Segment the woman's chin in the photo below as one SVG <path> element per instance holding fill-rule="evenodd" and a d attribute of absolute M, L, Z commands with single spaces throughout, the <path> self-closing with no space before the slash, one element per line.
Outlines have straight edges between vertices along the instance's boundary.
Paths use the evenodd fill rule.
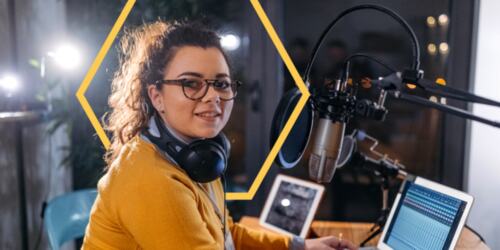
<path fill-rule="evenodd" d="M 220 131 L 221 130 L 215 129 L 203 129 L 205 130 L 197 131 L 196 136 L 196 137 L 201 138 L 212 138 L 218 135 Z"/>

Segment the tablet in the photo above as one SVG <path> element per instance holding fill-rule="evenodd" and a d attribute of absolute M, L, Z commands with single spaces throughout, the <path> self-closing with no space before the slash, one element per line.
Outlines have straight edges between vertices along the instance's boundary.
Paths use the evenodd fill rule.
<path fill-rule="evenodd" d="M 307 234 L 317 209 L 324 190 L 323 186 L 315 183 L 279 174 L 275 180 L 260 217 L 260 225 L 271 230 L 288 235 L 293 235 L 305 238 Z"/>
<path fill-rule="evenodd" d="M 473 202 L 473 196 L 460 191 L 425 179 L 420 177 L 411 177 L 404 182 L 395 200 L 382 234 L 377 246 L 378 249 L 423 249 L 427 250 L 442 249 L 454 249 Z"/>

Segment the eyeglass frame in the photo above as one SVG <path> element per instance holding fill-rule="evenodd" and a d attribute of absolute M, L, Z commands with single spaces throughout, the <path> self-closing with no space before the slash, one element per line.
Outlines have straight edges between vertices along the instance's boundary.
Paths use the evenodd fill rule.
<path fill-rule="evenodd" d="M 207 84 L 205 90 L 204 94 L 200 97 L 198 98 L 194 98 L 190 97 L 186 94 L 185 87 L 186 87 L 183 83 L 183 81 L 190 80 L 186 78 L 181 78 L 179 79 L 163 79 L 155 81 L 155 85 L 157 86 L 161 84 L 169 84 L 178 85 L 182 87 L 182 91 L 185 97 L 189 99 L 194 101 L 198 101 L 204 98 L 207 94 L 211 84 L 212 86 L 216 82 L 220 80 L 216 79 L 199 79 L 205 82 Z M 243 85 L 242 81 L 236 80 L 232 80 L 234 81 L 229 81 L 229 86 L 235 85 L 235 92 L 233 97 L 229 99 L 219 97 L 221 100 L 226 101 L 230 101 L 235 99 L 237 95 L 238 91 L 237 91 L 239 87 Z"/>

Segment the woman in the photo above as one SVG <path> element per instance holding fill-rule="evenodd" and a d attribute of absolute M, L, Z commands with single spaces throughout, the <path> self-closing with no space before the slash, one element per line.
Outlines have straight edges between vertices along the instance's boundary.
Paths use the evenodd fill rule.
<path fill-rule="evenodd" d="M 109 104 L 113 110 L 108 120 L 107 129 L 113 133 L 112 144 L 106 156 L 108 171 L 98 184 L 99 194 L 94 204 L 82 249 L 224 249 L 320 249 L 353 248 L 351 243 L 330 237 L 302 241 L 298 238 L 293 238 L 252 230 L 233 222 L 230 217 L 225 215 L 223 188 L 216 168 L 216 178 L 204 179 L 186 168 L 177 158 L 179 149 L 199 141 L 204 145 L 212 140 L 222 153 L 229 151 L 221 131 L 229 119 L 238 83 L 232 80 L 228 61 L 215 32 L 194 23 L 169 23 L 158 21 L 127 33 L 121 42 L 122 56 L 120 69 L 114 77 Z M 172 146 L 165 146 L 160 139 L 165 134 L 166 138 L 177 143 Z"/>

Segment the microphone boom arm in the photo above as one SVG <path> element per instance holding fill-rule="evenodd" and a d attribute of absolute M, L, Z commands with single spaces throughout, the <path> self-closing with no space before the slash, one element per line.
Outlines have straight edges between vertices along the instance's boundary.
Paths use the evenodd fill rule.
<path fill-rule="evenodd" d="M 400 99 L 412 103 L 436 109 L 445 113 L 451 114 L 459 117 L 476 121 L 498 128 L 500 128 L 500 122 L 488 119 L 475 115 L 468 111 L 464 110 L 451 106 L 431 101 L 425 98 L 413 95 L 402 93 L 398 91 L 389 91 L 390 94 L 397 99 Z"/>
<path fill-rule="evenodd" d="M 422 79 L 417 80 L 417 85 L 426 91 L 433 94 L 441 96 L 464 101 L 477 103 L 500 107 L 500 102 L 489 99 L 464 91 L 445 86 L 440 85 L 433 81 L 426 79 Z"/>
<path fill-rule="evenodd" d="M 409 80 L 405 77 L 405 73 L 396 72 L 385 77 L 374 80 L 370 82 L 386 91 L 394 97 L 408 102 L 436 109 L 445 113 L 451 114 L 459 117 L 476 121 L 498 128 L 500 128 L 500 122 L 482 117 L 476 115 L 466 110 L 443 104 L 431 101 L 425 98 L 419 96 L 408 94 L 401 92 L 406 88 L 406 84 L 414 84 L 430 94 L 442 97 L 446 97 L 472 103 L 478 103 L 498 107 L 500 107 L 500 102 L 499 102 L 460 90 L 445 86 L 440 85 L 433 81 L 421 78 Z"/>

